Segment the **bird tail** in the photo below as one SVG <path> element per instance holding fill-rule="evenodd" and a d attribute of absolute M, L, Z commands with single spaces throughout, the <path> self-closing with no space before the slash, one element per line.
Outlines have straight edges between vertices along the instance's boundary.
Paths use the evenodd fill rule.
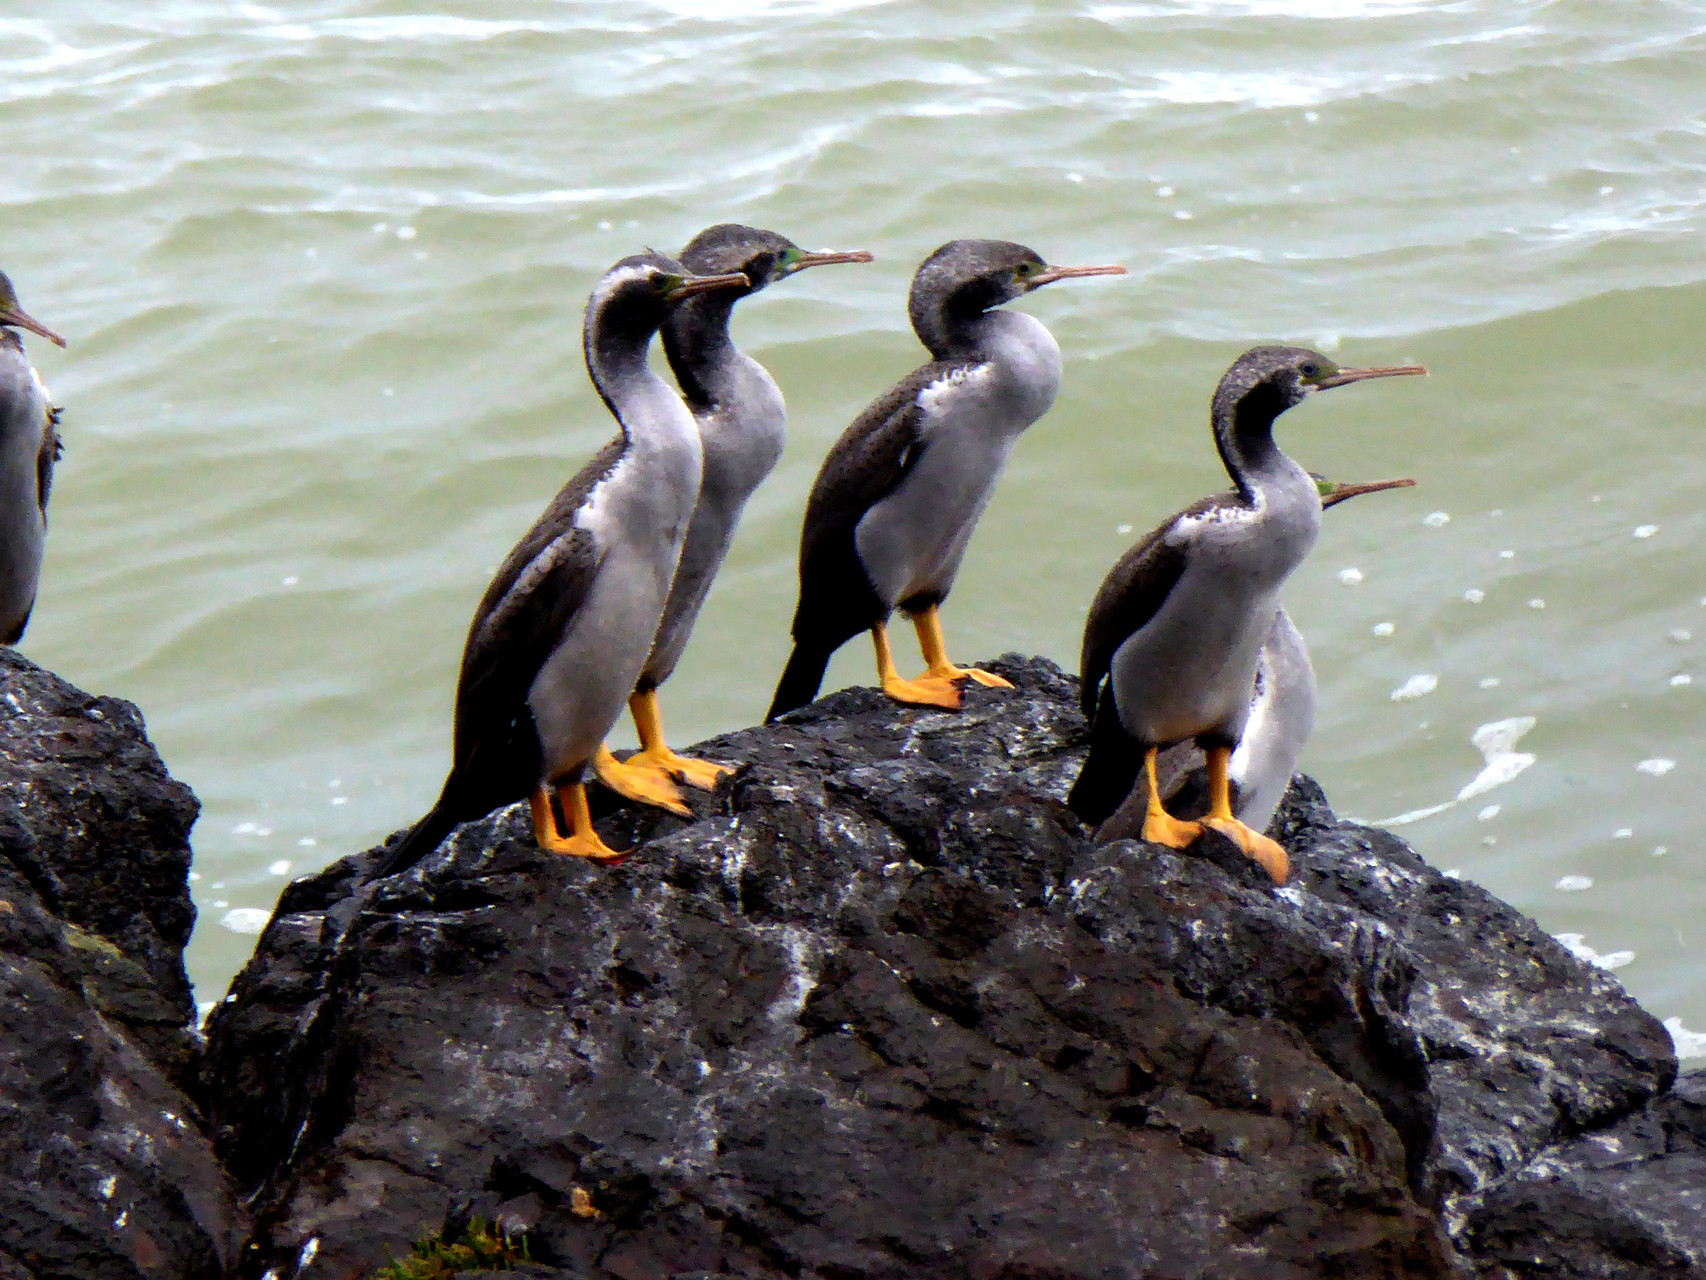
<path fill-rule="evenodd" d="M 784 714 L 807 704 L 815 698 L 823 680 L 833 649 L 797 641 L 781 676 L 771 705 L 765 717 L 765 723 L 771 723 Z"/>
<path fill-rule="evenodd" d="M 1123 804 L 1137 782 L 1145 753 L 1119 722 L 1111 688 L 1103 688 L 1092 727 L 1090 749 L 1080 773 L 1069 794 L 1067 804 L 1087 825 L 1100 826 Z"/>
<path fill-rule="evenodd" d="M 369 872 L 364 881 L 368 883 L 406 871 L 434 852 L 459 823 L 441 797 L 440 802 L 414 825 L 374 870 Z"/>

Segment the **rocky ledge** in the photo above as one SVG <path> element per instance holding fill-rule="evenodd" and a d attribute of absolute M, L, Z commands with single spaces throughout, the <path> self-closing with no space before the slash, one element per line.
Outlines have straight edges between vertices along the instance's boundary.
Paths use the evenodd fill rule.
<path fill-rule="evenodd" d="M 467 826 L 409 875 L 362 887 L 376 849 L 293 884 L 208 1030 L 204 1099 L 214 1145 L 254 1221 L 237 1271 L 246 1278 L 363 1277 L 418 1236 L 484 1217 L 526 1233 L 531 1276 L 639 1280 L 716 1275 L 854 1280 L 1232 1276 L 1706 1276 L 1706 1085 L 1676 1077 L 1668 1035 L 1615 984 L 1479 887 L 1438 875 L 1391 834 L 1338 821 L 1315 786 L 1300 778 L 1276 821 L 1295 879 L 1278 890 L 1215 835 L 1183 854 L 1127 840 L 1097 849 L 1060 801 L 1085 749 L 1073 682 L 1045 661 L 992 663 L 1019 686 L 1011 694 L 972 689 L 960 715 L 899 709 L 866 690 L 838 693 L 772 727 L 721 737 L 701 749 L 745 766 L 690 822 L 620 810 L 602 820 L 607 840 L 638 852 L 613 871 L 540 854 L 518 808 Z"/>
<path fill-rule="evenodd" d="M 1017 692 L 974 691 L 960 715 L 900 710 L 864 690 L 838 694 L 781 723 L 706 744 L 745 768 L 689 822 L 625 810 L 605 816 L 606 838 L 640 847 L 614 871 L 540 855 L 518 811 L 469 825 L 410 875 L 362 888 L 373 850 L 292 885 L 201 1046 L 181 958 L 193 917 L 186 884 L 195 798 L 167 775 L 129 704 L 90 696 L 0 649 L 0 1178 L 0 1280 L 364 1280 L 426 1231 L 456 1235 L 478 1215 L 520 1234 L 534 1280 L 757 1278 L 1051 1280 L 1127 1277 L 1706 1277 L 1706 1072 L 1678 1080 L 1666 1033 L 1610 980 L 1475 886 L 1438 876 L 1391 834 L 1336 821 L 1316 787 L 1299 778 L 1276 823 L 1297 877 L 1277 891 L 1216 836 L 1183 854 L 1127 841 L 1097 849 L 1059 801 L 1085 746 L 1071 681 L 1046 662 L 1001 661 Z"/>
<path fill-rule="evenodd" d="M 189 832 L 199 807 L 188 788 L 170 778 L 130 703 L 85 694 L 5 648 L 0 648 L 0 1008 L 0 1280 L 128 1280 L 132 1277 L 211 1279 L 230 1274 L 243 1235 L 231 1185 L 215 1159 L 191 1097 L 201 1054 L 182 951 L 196 917 L 188 892 Z"/>

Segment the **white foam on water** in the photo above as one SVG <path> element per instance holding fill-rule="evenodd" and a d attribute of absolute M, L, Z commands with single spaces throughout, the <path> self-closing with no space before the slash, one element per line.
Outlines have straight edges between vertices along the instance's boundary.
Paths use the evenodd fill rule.
<path fill-rule="evenodd" d="M 1443 511 L 1435 511 L 1424 517 L 1422 522 L 1426 527 L 1438 528 L 1447 525 L 1451 519 L 1450 515 Z"/>
<path fill-rule="evenodd" d="M 1533 753 L 1520 752 L 1515 749 L 1521 738 L 1534 728 L 1537 719 L 1531 716 L 1520 716 L 1484 724 L 1475 730 L 1469 741 L 1483 755 L 1484 765 L 1481 771 L 1450 800 L 1378 821 L 1375 825 L 1388 826 L 1408 824 L 1450 809 L 1465 801 L 1486 793 L 1513 780 L 1536 762 Z"/>
<path fill-rule="evenodd" d="M 269 911 L 257 908 L 239 907 L 227 911 L 220 919 L 221 926 L 235 933 L 257 935 L 261 933 L 271 915 Z"/>
<path fill-rule="evenodd" d="M 1585 942 L 1585 935 L 1577 933 L 1562 933 L 1554 936 L 1576 958 L 1607 971 L 1615 970 L 1626 966 L 1637 957 L 1633 950 L 1622 950 L 1601 954 Z"/>
<path fill-rule="evenodd" d="M 272 862 L 267 869 L 270 876 L 287 876 L 293 864 L 287 859 L 282 859 Z"/>
<path fill-rule="evenodd" d="M 1394 634 L 1395 630 L 1395 624 L 1389 621 L 1385 621 L 1374 625 L 1371 629 L 1371 633 L 1375 636 L 1380 637 L 1388 637 Z"/>
<path fill-rule="evenodd" d="M 1211 18 L 1226 17 L 1280 17 L 1313 20 L 1338 20 L 1395 16 L 1427 12 L 1431 5 L 1415 0 L 1174 0 L 1170 3 L 1140 0 L 1134 3 L 1096 5 L 1087 12 L 1094 20 L 1111 21 L 1132 18 L 1165 18 L 1185 14 Z"/>
<path fill-rule="evenodd" d="M 1663 1025 L 1671 1037 L 1678 1059 L 1684 1059 L 1706 1057 L 1706 1033 L 1693 1032 L 1685 1028 L 1679 1016 L 1664 1019 Z"/>
<path fill-rule="evenodd" d="M 1638 762 L 1635 766 L 1637 771 L 1656 777 L 1663 776 L 1673 770 L 1676 766 L 1677 761 L 1666 758 L 1649 758 Z"/>
<path fill-rule="evenodd" d="M 1644 524 L 1633 529 L 1633 536 L 1639 539 L 1647 539 L 1653 537 L 1658 531 L 1658 526 L 1653 524 Z"/>
<path fill-rule="evenodd" d="M 1483 602 L 1486 597 L 1485 591 L 1477 588 L 1471 588 L 1464 591 L 1463 598 L 1465 602 L 1473 604 L 1478 604 Z"/>
<path fill-rule="evenodd" d="M 1486 806 L 1479 810 L 1476 816 L 1478 821 L 1484 822 L 1489 821 L 1497 816 L 1501 810 L 1501 806 L 1496 804 Z"/>
<path fill-rule="evenodd" d="M 1669 684 L 1674 687 L 1682 687 L 1692 684 L 1692 677 L 1687 674 L 1678 674 L 1670 678 Z"/>
<path fill-rule="evenodd" d="M 1348 586 L 1356 586 L 1364 580 L 1364 576 L 1360 570 L 1354 567 L 1346 567 L 1337 574 L 1338 581 L 1342 584 Z"/>
<path fill-rule="evenodd" d="M 1437 689 L 1439 680 L 1437 675 L 1429 673 L 1420 673 L 1410 677 L 1405 683 L 1390 693 L 1389 698 L 1394 702 L 1413 700 L 1431 693 Z"/>
<path fill-rule="evenodd" d="M 1558 879 L 1555 883 L 1555 889 L 1565 892 L 1580 892 L 1592 889 L 1594 882 L 1591 877 L 1580 875 L 1566 875 Z"/>
<path fill-rule="evenodd" d="M 1615 830 L 1612 834 L 1612 838 L 1621 840 L 1632 839 L 1634 833 L 1632 828 L 1628 827 L 1623 827 Z"/>

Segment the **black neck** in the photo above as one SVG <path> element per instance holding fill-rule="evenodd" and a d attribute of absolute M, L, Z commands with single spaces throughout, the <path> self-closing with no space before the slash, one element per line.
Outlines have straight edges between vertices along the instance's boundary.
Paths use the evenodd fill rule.
<path fill-rule="evenodd" d="M 724 371 L 737 353 L 729 333 L 732 310 L 740 294 L 739 290 L 718 290 L 692 297 L 674 309 L 665 320 L 661 333 L 666 357 L 686 402 L 694 411 L 705 411 L 715 407 L 722 388 Z"/>
<path fill-rule="evenodd" d="M 646 358 L 651 339 L 656 330 L 655 324 L 606 312 L 589 318 L 584 335 L 586 363 L 591 380 L 613 417 L 617 419 L 625 437 L 629 436 L 629 429 L 616 402 L 628 385 L 649 376 Z"/>
<path fill-rule="evenodd" d="M 1215 442 L 1225 467 L 1245 501 L 1252 502 L 1256 499 L 1256 483 L 1263 474 L 1271 472 L 1284 456 L 1273 439 L 1274 421 L 1291 405 L 1278 389 L 1266 383 L 1261 383 L 1237 399 L 1228 409 L 1217 409 L 1214 424 Z"/>

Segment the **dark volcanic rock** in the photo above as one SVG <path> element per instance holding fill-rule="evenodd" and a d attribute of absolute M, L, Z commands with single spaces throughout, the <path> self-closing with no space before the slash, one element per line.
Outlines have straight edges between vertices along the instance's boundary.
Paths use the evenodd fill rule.
<path fill-rule="evenodd" d="M 1466 1249 L 1490 1193 L 1559 1142 L 1617 1123 L 1666 1087 L 1676 1071 L 1667 1034 L 1612 982 L 1477 887 L 1438 876 L 1392 835 L 1336 821 L 1312 784 L 1295 787 L 1275 826 L 1293 856 L 1294 882 L 1278 891 L 1218 836 L 1183 854 L 1125 840 L 1097 850 L 1060 801 L 1085 748 L 1073 683 L 1046 662 L 995 663 L 1018 691 L 971 690 L 960 715 L 900 709 L 867 690 L 838 694 L 775 726 L 722 738 L 706 750 L 747 765 L 692 823 L 623 811 L 604 823 L 611 842 L 644 841 L 633 860 L 609 870 L 540 854 L 519 808 L 473 823 L 410 875 L 358 889 L 376 850 L 293 884 L 210 1028 L 211 1117 L 218 1147 L 258 1216 L 245 1274 L 291 1270 L 311 1241 L 321 1273 L 342 1279 L 438 1226 L 477 1213 L 528 1228 L 533 1258 L 570 1276 L 1066 1279 L 1132 1276 L 1391 1277 L 1469 1274 Z"/>
<path fill-rule="evenodd" d="M 1679 1078 L 1673 1090 L 1615 1125 L 1549 1151 L 1479 1197 L 1467 1217 L 1481 1275 L 1493 1280 L 1509 1277 L 1557 1277 L 1566 1280 L 1614 1280 L 1706 1275 L 1706 1071 Z"/>
<path fill-rule="evenodd" d="M 172 778 L 147 738 L 140 713 L 128 702 L 84 693 L 8 648 L 0 647 L 0 856 L 49 913 L 112 944 L 131 967 L 104 966 L 110 976 L 97 984 L 102 1012 L 120 1023 L 178 1085 L 186 1084 L 193 1070 L 195 1009 L 182 955 L 196 919 L 187 880 L 191 857 L 189 834 L 200 808 L 190 789 Z"/>
<path fill-rule="evenodd" d="M 237 1217 L 230 1187 L 196 1123 L 196 1111 L 178 1087 L 197 1068 L 192 1006 L 181 951 L 195 915 L 187 893 L 188 833 L 197 805 L 189 790 L 171 779 L 144 736 L 140 715 L 127 702 L 87 696 L 6 649 L 0 649 L 0 691 L 8 710 L 0 720 L 0 1277 L 70 1280 L 221 1276 L 235 1252 Z"/>

